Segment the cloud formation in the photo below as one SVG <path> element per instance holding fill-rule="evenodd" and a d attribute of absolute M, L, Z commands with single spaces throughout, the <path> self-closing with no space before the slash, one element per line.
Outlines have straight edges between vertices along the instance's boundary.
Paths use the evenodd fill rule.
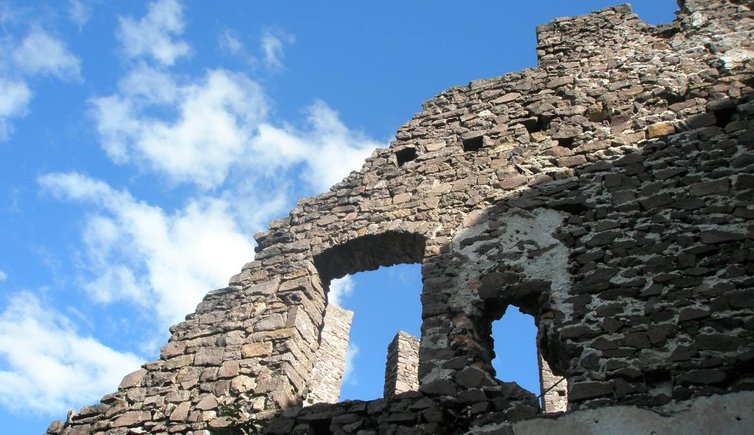
<path fill-rule="evenodd" d="M 121 17 L 119 21 L 119 29 L 117 36 L 125 53 L 131 58 L 138 58 L 143 57 L 150 58 L 164 65 L 173 65 L 178 58 L 188 56 L 191 52 L 190 46 L 184 41 L 178 38 L 183 32 L 185 24 L 182 5 L 175 0 L 156 0 L 149 5 L 147 14 L 139 20 L 129 17 Z"/>
<path fill-rule="evenodd" d="M 91 99 L 93 114 L 103 147 L 110 158 L 117 163 L 140 163 L 178 183 L 190 182 L 204 189 L 214 188 L 223 183 L 231 166 L 243 158 L 254 131 L 267 110 L 267 103 L 259 85 L 245 76 L 224 70 L 209 70 L 200 80 L 183 84 L 169 74 L 143 65 L 131 71 L 121 82 L 119 94 Z M 170 114 L 164 117 L 150 115 L 156 111 Z"/>
<path fill-rule="evenodd" d="M 343 374 L 342 379 L 342 384 L 357 385 L 357 378 L 354 369 L 354 361 L 357 356 L 359 352 L 358 346 L 352 343 L 349 343 L 347 348 L 345 365 Z"/>
<path fill-rule="evenodd" d="M 62 41 L 52 36 L 41 28 L 34 27 L 13 51 L 12 56 L 15 65 L 27 74 L 34 75 L 38 74 L 54 76 L 62 80 L 80 80 L 80 60 L 70 52 Z"/>
<path fill-rule="evenodd" d="M 25 82 L 21 81 L 8 79 L 0 77 L 0 141 L 7 139 L 13 131 L 13 128 L 10 119 L 23 116 L 27 113 L 29 103 L 32 97 L 31 91 Z"/>
<path fill-rule="evenodd" d="M 91 3 L 89 0 L 68 0 L 68 14 L 70 19 L 81 29 L 88 22 L 91 17 L 92 12 Z"/>
<path fill-rule="evenodd" d="M 333 279 L 330 283 L 328 295 L 328 303 L 334 304 L 342 307 L 344 300 L 352 294 L 354 287 L 352 276 L 348 275 L 338 279 Z"/>
<path fill-rule="evenodd" d="M 19 40 L 15 35 L 9 34 L 0 35 L 0 141 L 6 140 L 13 132 L 12 119 L 27 115 L 33 94 L 29 81 L 36 76 L 52 76 L 64 81 L 80 81 L 80 60 L 68 50 L 65 43 L 38 26 L 32 26 L 26 35 Z"/>
<path fill-rule="evenodd" d="M 0 360 L 4 361 L 3 368 L 0 372 L 0 401 L 6 408 L 27 412 L 31 410 L 51 416 L 58 416 L 84 402 L 95 403 L 105 392 L 114 390 L 124 375 L 138 369 L 142 360 L 131 353 L 121 352 L 104 345 L 93 338 L 79 334 L 65 315 L 44 305 L 34 294 L 22 292 L 10 296 L 8 305 L 0 315 Z"/>
<path fill-rule="evenodd" d="M 274 31 L 266 30 L 262 35 L 260 47 L 262 52 L 264 65 L 268 68 L 274 70 L 279 70 L 284 68 L 284 46 L 295 43 L 295 37 L 287 32 L 279 31 L 272 32 Z"/>
<path fill-rule="evenodd" d="M 243 263 L 252 257 L 252 247 L 244 232 L 235 221 L 229 204 L 223 199 L 204 197 L 190 199 L 184 207 L 171 213 L 133 198 L 128 192 L 116 190 L 105 183 L 77 173 L 52 173 L 39 178 L 39 182 L 46 191 L 59 198 L 81 203 L 90 208 L 82 233 L 83 247 L 82 276 L 79 278 L 85 291 L 95 300 L 104 303 L 123 300 L 156 310 L 162 328 L 180 320 L 184 315 L 192 311 L 207 291 L 226 285 L 228 278 L 239 270 Z"/>

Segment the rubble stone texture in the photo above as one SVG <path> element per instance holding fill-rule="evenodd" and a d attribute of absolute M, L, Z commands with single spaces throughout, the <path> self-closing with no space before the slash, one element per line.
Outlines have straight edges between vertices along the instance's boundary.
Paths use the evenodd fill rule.
<path fill-rule="evenodd" d="M 316 403 L 336 403 L 339 399 L 342 379 L 345 369 L 351 323 L 353 316 L 353 312 L 330 303 L 326 309 L 323 327 L 320 338 L 320 345 L 316 354 L 316 360 L 310 381 L 310 390 L 304 404 L 308 405 Z"/>
<path fill-rule="evenodd" d="M 514 384 L 495 379 L 491 325 L 512 304 L 535 317 L 539 348 L 554 374 L 568 378 L 568 413 L 560 418 L 571 422 L 588 415 L 641 415 L 640 407 L 662 412 L 662 419 L 684 423 L 684 410 L 709 400 L 740 413 L 694 414 L 695 424 L 711 433 L 752 427 L 754 374 L 754 19 L 749 0 L 681 0 L 677 20 L 667 26 L 647 26 L 625 5 L 579 17 L 560 19 L 538 28 L 538 67 L 449 89 L 424 103 L 423 110 L 398 130 L 390 148 L 376 150 L 362 168 L 317 197 L 301 200 L 287 217 L 271 222 L 269 230 L 256 235 L 256 256 L 225 288 L 209 292 L 193 314 L 175 327 L 158 360 L 125 377 L 117 391 L 84 408 L 67 423 L 52 423 L 50 434 L 205 433 L 228 422 L 216 414 L 220 403 L 236 402 L 246 407 L 269 433 L 513 433 L 524 424 L 546 426 L 535 396 Z M 423 275 L 419 389 L 387 399 L 299 406 L 309 393 L 323 329 L 329 281 L 345 275 L 400 263 L 421 263 Z"/>
<path fill-rule="evenodd" d="M 541 392 L 541 402 L 542 412 L 550 413 L 566 411 L 568 402 L 567 393 L 567 380 L 565 377 L 557 376 L 553 373 L 546 360 L 542 356 L 539 352 L 538 357 Z"/>
<path fill-rule="evenodd" d="M 385 373 L 384 394 L 384 398 L 390 398 L 397 394 L 412 391 L 418 391 L 419 387 L 418 375 L 420 342 L 419 339 L 403 331 L 399 331 L 387 348 L 387 360 Z"/>

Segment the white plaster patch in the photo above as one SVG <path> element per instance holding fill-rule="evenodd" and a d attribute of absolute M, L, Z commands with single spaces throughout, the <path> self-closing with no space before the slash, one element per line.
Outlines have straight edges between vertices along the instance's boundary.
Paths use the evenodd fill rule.
<path fill-rule="evenodd" d="M 739 66 L 746 62 L 754 57 L 754 52 L 750 50 L 742 48 L 736 48 L 726 52 L 720 59 L 725 63 L 726 68 L 731 69 Z"/>
<path fill-rule="evenodd" d="M 469 224 L 454 237 L 452 244 L 453 250 L 464 257 L 464 268 L 459 275 L 455 291 L 450 302 L 453 306 L 463 307 L 470 313 L 479 299 L 476 287 L 469 284 L 499 265 L 498 254 L 520 253 L 517 259 L 505 260 L 512 266 L 516 266 L 527 279 L 550 281 L 553 298 L 560 303 L 566 296 L 571 284 L 571 279 L 568 270 L 568 249 L 559 241 L 553 235 L 563 223 L 563 216 L 556 211 L 548 209 L 538 209 L 530 213 L 521 212 L 498 218 L 504 230 L 498 237 L 481 237 L 490 230 L 490 222 L 482 216 L 470 216 L 466 220 Z M 478 237 L 480 239 L 462 247 L 464 241 Z M 533 251 L 541 251 L 534 255 L 526 255 Z M 479 249 L 485 247 L 489 249 Z"/>

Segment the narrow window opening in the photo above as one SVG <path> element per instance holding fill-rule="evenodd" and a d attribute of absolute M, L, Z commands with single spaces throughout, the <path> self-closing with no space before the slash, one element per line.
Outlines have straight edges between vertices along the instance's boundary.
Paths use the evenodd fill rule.
<path fill-rule="evenodd" d="M 403 149 L 396 151 L 395 156 L 396 154 L 397 163 L 399 167 L 403 166 L 406 163 L 416 159 L 418 156 L 416 148 L 408 147 Z"/>
<path fill-rule="evenodd" d="M 472 152 L 477 151 L 483 147 L 484 143 L 483 136 L 476 136 L 478 137 L 473 137 L 462 140 L 464 152 Z"/>
<path fill-rule="evenodd" d="M 341 384 L 339 400 L 370 400 L 383 397 L 385 389 L 386 362 L 388 358 L 388 345 L 398 350 L 394 342 L 399 342 L 401 351 L 406 350 L 407 345 L 420 337 L 421 319 L 421 264 L 401 264 L 390 267 L 381 267 L 377 270 L 353 274 L 331 282 L 328 297 L 329 303 L 333 303 L 353 312 L 345 369 Z M 400 379 L 392 383 L 400 392 L 413 390 L 414 386 L 406 377 L 412 371 L 418 380 L 418 353 L 407 362 L 403 355 L 397 359 L 401 367 Z"/>
<path fill-rule="evenodd" d="M 515 382 L 520 386 L 538 396 L 540 394 L 541 386 L 539 378 L 539 365 L 537 353 L 536 339 L 537 331 L 533 316 L 520 312 L 516 306 L 509 305 L 501 319 L 492 323 L 492 336 L 494 343 L 494 357 L 492 364 L 498 379 L 507 382 Z"/>
<path fill-rule="evenodd" d="M 537 328 L 533 316 L 521 312 L 517 306 L 509 305 L 501 319 L 492 323 L 492 334 L 494 358 L 492 362 L 497 378 L 505 382 L 513 382 L 537 396 L 540 406 L 544 412 L 552 412 L 565 411 L 567 403 L 567 384 L 565 380 L 552 372 L 548 364 L 541 355 L 537 346 Z"/>

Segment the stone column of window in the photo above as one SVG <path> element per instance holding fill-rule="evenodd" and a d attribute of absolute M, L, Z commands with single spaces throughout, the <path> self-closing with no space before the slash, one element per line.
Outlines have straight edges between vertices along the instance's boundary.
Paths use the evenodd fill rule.
<path fill-rule="evenodd" d="M 324 320 L 324 326 L 321 334 L 320 347 L 316 354 L 316 360 L 310 382 L 310 391 L 303 405 L 307 406 L 316 403 L 335 403 L 339 401 L 342 378 L 344 373 L 353 312 L 342 308 L 331 303 L 326 309 Z"/>
<path fill-rule="evenodd" d="M 384 391 L 384 397 L 388 398 L 401 393 L 409 391 L 417 391 L 419 387 L 418 376 L 419 352 L 420 340 L 417 338 L 403 331 L 399 331 L 389 345 L 386 365 Z"/>
<path fill-rule="evenodd" d="M 554 412 L 562 412 L 566 411 L 568 401 L 567 394 L 567 380 L 563 377 L 558 376 L 553 373 L 548 364 L 538 351 L 538 357 L 540 372 L 540 380 L 542 400 L 542 411 L 547 413 Z"/>

